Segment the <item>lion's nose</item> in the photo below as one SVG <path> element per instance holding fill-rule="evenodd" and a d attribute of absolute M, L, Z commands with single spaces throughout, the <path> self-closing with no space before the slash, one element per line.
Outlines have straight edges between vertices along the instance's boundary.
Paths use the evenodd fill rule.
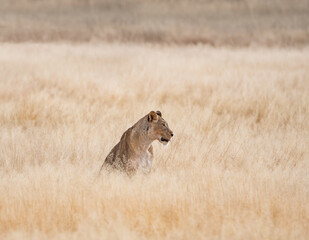
<path fill-rule="evenodd" d="M 174 135 L 172 132 L 171 134 L 172 138 Z"/>

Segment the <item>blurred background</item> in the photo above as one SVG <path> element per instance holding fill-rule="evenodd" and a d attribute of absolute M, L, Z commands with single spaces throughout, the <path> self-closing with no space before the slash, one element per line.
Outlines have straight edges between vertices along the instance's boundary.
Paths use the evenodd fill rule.
<path fill-rule="evenodd" d="M 230 46 L 234 47 L 253 46 L 285 46 L 300 47 L 309 44 L 309 0 L 274 0 L 270 1 L 252 0 L 157 0 L 9 0 L 0 0 L 0 42 L 57 42 L 61 41 L 72 42 L 124 42 L 170 44 L 207 44 L 213 46 Z"/>

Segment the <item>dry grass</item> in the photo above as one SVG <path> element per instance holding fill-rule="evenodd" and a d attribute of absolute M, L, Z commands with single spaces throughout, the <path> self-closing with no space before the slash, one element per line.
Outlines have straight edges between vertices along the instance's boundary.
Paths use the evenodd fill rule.
<path fill-rule="evenodd" d="M 33 41 L 72 41 L 77 42 L 102 41 L 139 42 L 174 43 L 184 45 L 190 43 L 204 43 L 215 46 L 246 46 L 250 45 L 269 46 L 307 46 L 309 41 L 309 0 L 273 0 L 269 1 L 253 0 L 222 0 L 218 1 L 210 0 L 105 0 L 42 0 L 38 1 L 28 0 L 0 0 L 0 41 L 12 41 L 16 42 Z"/>
<path fill-rule="evenodd" d="M 309 233 L 309 120 L 309 49 L 300 50 L 278 49 L 215 49 L 201 46 L 191 47 L 166 47 L 127 45 L 101 45 L 1 44 L 0 52 L 0 239 L 158 239 L 162 238 L 183 239 L 309 239 Z M 96 177 L 105 156 L 124 131 L 150 110 L 161 110 L 175 134 L 174 142 L 166 149 L 158 143 L 154 143 L 155 157 L 152 174 L 129 179 L 120 175 Z"/>

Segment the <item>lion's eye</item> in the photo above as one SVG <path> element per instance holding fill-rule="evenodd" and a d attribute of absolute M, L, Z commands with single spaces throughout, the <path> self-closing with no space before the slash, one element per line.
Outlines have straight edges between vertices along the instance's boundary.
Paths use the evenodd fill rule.
<path fill-rule="evenodd" d="M 167 127 L 165 123 L 161 124 L 165 127 Z"/>

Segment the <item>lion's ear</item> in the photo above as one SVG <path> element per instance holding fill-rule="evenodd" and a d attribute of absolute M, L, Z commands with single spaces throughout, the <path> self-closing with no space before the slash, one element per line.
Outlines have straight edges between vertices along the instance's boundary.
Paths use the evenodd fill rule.
<path fill-rule="evenodd" d="M 152 111 L 148 114 L 148 121 L 150 122 L 154 121 L 154 122 L 158 121 L 158 116 L 156 112 Z"/>
<path fill-rule="evenodd" d="M 158 116 L 162 117 L 162 115 L 160 111 L 156 111 L 156 113 Z"/>

